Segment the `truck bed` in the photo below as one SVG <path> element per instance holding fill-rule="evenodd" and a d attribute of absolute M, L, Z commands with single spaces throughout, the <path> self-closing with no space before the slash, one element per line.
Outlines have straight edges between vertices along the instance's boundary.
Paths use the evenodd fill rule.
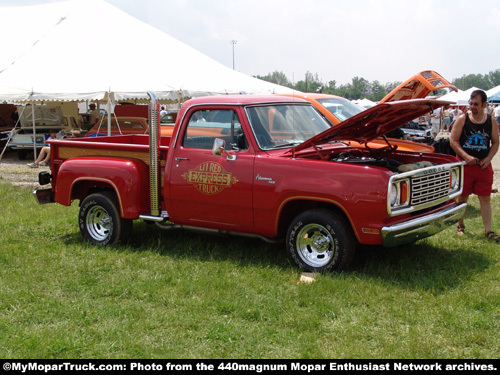
<path fill-rule="evenodd" d="M 118 157 L 133 158 L 142 160 L 149 165 L 149 135 L 133 135 L 122 135 L 98 137 L 80 138 L 68 138 L 61 140 L 57 140 L 49 141 L 52 148 L 54 160 L 63 160 L 76 157 L 101 156 L 102 157 Z M 160 137 L 160 159 L 164 157 L 169 148 L 170 137 Z"/>

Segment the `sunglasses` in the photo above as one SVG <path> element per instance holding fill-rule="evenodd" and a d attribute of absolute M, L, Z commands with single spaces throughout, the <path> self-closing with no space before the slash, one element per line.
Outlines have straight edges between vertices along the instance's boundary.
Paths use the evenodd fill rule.
<path fill-rule="evenodd" d="M 480 106 L 482 105 L 482 103 L 476 102 L 470 102 L 469 100 L 469 105 L 473 107 Z"/>

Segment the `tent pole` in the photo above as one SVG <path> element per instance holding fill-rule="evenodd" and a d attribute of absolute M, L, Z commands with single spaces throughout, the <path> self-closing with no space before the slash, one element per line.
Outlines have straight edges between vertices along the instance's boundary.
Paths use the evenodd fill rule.
<path fill-rule="evenodd" d="M 108 128 L 107 135 L 110 136 L 111 134 L 111 100 L 110 95 L 111 95 L 110 91 L 108 91 L 106 108 L 107 112 L 107 125 L 108 123 L 107 130 Z"/>
<path fill-rule="evenodd" d="M 36 141 L 37 137 L 36 136 L 35 119 L 35 115 L 34 113 L 35 111 L 33 97 L 31 101 L 32 116 L 32 120 L 33 138 L 33 143 L 34 159 L 33 161 L 35 162 L 37 158 L 37 148 Z"/>

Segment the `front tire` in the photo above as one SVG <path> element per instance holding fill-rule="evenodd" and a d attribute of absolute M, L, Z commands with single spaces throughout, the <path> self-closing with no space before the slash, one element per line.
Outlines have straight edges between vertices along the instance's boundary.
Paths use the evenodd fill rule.
<path fill-rule="evenodd" d="M 79 225 L 81 233 L 84 239 L 95 245 L 102 246 L 126 242 L 132 231 L 132 220 L 122 219 L 118 207 L 114 194 L 106 192 L 89 195 L 82 203 L 79 212 Z"/>
<path fill-rule="evenodd" d="M 315 209 L 303 213 L 297 216 L 292 222 L 287 233 L 287 250 L 290 257 L 300 268 L 310 272 L 321 272 L 329 270 L 342 270 L 348 267 L 354 256 L 355 252 L 356 242 L 350 226 L 343 217 L 327 209 Z"/>

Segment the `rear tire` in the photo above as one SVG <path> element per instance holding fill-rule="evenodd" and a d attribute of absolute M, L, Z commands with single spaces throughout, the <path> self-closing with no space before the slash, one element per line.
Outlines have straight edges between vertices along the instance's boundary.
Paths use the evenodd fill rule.
<path fill-rule="evenodd" d="M 355 238 L 350 226 L 343 217 L 327 209 L 314 209 L 303 213 L 299 215 L 294 219 L 289 228 L 287 234 L 287 241 L 286 245 L 289 256 L 300 268 L 310 272 L 321 272 L 331 270 L 342 270 L 348 267 L 353 258 L 355 253 L 356 243 Z"/>
<path fill-rule="evenodd" d="M 95 245 L 102 246 L 126 242 L 132 231 L 132 220 L 121 218 L 118 204 L 114 194 L 107 192 L 91 194 L 82 202 L 79 213 L 79 225 L 81 233 L 84 239 Z"/>

